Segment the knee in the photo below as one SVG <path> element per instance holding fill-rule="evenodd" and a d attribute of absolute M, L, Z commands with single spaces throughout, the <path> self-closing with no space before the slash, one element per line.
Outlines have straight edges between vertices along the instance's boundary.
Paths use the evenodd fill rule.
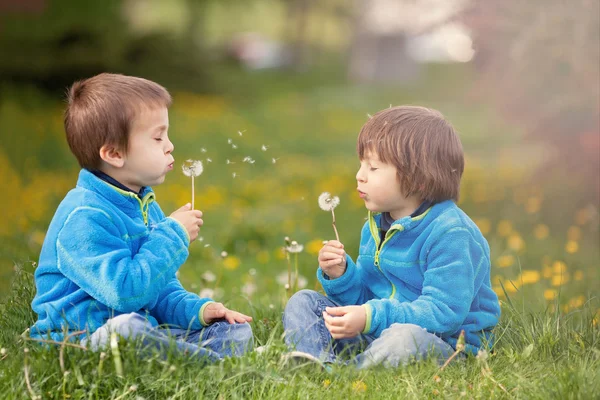
<path fill-rule="evenodd" d="M 395 344 L 400 345 L 406 343 L 413 343 L 418 342 L 420 337 L 427 333 L 426 329 L 420 326 L 413 324 L 405 324 L 393 323 L 389 328 L 385 329 L 382 333 L 381 338 L 387 341 L 393 341 Z"/>
<path fill-rule="evenodd" d="M 303 310 L 304 312 L 308 309 L 312 307 L 315 302 L 315 300 L 319 294 L 312 290 L 304 289 L 295 293 L 288 301 L 285 308 L 284 312 L 286 313 L 293 312 L 297 310 Z"/>
<path fill-rule="evenodd" d="M 108 328 L 110 332 L 115 332 L 121 336 L 127 338 L 133 338 L 148 329 L 152 329 L 152 326 L 148 320 L 136 313 L 130 313 L 126 314 L 122 314 L 109 320 L 108 324 L 109 324 Z"/>
<path fill-rule="evenodd" d="M 242 355 L 244 353 L 252 350 L 254 346 L 253 334 L 251 326 L 247 322 L 242 324 L 236 324 L 232 325 L 229 334 L 229 339 L 233 344 L 234 349 L 235 347 L 234 353 L 238 355 Z"/>

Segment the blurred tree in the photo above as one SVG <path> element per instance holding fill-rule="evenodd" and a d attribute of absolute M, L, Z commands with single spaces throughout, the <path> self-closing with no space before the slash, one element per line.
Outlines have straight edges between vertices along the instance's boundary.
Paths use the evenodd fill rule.
<path fill-rule="evenodd" d="M 107 0 L 100 2 L 85 2 L 74 0 L 13 0 L 2 0 L 0 11 L 0 82 L 21 83 L 31 83 L 48 90 L 62 90 L 75 80 L 106 71 L 137 75 L 156 80 L 172 88 L 198 89 L 204 86 L 208 80 L 203 75 L 201 52 L 197 51 L 191 38 L 176 39 L 162 32 L 149 32 L 141 34 L 132 31 L 123 11 L 124 0 Z"/>
<path fill-rule="evenodd" d="M 548 1 L 488 0 L 476 3 L 465 16 L 465 21 L 473 31 L 476 52 L 474 62 L 482 77 L 481 83 L 484 95 L 493 99 L 506 115 L 524 125 L 530 138 L 541 141 L 551 147 L 552 153 L 535 177 L 546 182 L 554 180 L 562 193 L 576 194 L 585 191 L 583 201 L 592 201 L 598 205 L 600 189 L 600 13 L 598 0 Z"/>
<path fill-rule="evenodd" d="M 356 0 L 355 26 L 349 68 L 349 75 L 354 81 L 369 82 L 407 82 L 413 80 L 418 76 L 420 67 L 408 54 L 406 49 L 407 39 L 411 36 L 422 34 L 435 29 L 455 18 L 467 2 L 467 0 Z"/>

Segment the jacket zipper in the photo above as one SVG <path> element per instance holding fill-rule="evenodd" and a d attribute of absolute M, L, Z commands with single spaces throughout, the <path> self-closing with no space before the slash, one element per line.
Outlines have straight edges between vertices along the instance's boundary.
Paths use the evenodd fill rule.
<path fill-rule="evenodd" d="M 380 252 L 383 247 L 393 236 L 397 232 L 402 232 L 405 228 L 399 224 L 395 225 L 388 230 L 384 238 L 383 242 L 381 242 L 380 236 L 375 223 L 371 216 L 370 218 L 370 227 L 371 233 L 375 241 L 376 247 L 375 258 L 374 263 L 380 272 L 389 282 L 392 288 L 392 292 L 389 298 L 394 298 L 396 291 L 396 287 L 392 282 L 383 272 L 380 265 L 379 256 Z"/>

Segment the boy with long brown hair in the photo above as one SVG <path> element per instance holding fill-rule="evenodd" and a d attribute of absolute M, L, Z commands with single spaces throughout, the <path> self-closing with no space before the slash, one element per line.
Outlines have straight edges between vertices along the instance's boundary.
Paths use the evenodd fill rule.
<path fill-rule="evenodd" d="M 381 110 L 362 127 L 358 137 L 357 148 L 360 166 L 356 175 L 357 191 L 368 210 L 368 220 L 362 229 L 359 253 L 356 262 L 346 254 L 343 244 L 335 240 L 328 241 L 318 253 L 319 268 L 317 275 L 328 297 L 307 289 L 298 292 L 288 301 L 283 318 L 287 344 L 295 351 L 288 356 L 326 362 L 336 362 L 341 353 L 360 353 L 349 362 L 363 368 L 378 364 L 394 366 L 431 355 L 444 359 L 454 352 L 460 332 L 465 331 L 467 353 L 476 353 L 480 347 L 491 345 L 491 329 L 497 324 L 500 313 L 499 301 L 490 284 L 490 255 L 488 243 L 474 223 L 455 203 L 458 199 L 464 164 L 462 145 L 452 125 L 437 111 L 421 107 L 404 106 Z"/>

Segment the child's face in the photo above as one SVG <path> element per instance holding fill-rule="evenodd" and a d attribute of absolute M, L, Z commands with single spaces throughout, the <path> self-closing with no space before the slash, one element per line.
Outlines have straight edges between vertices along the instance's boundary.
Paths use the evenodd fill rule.
<path fill-rule="evenodd" d="M 368 210 L 375 212 L 389 212 L 394 219 L 398 219 L 409 215 L 416 210 L 422 201 L 414 196 L 407 197 L 403 194 L 395 166 L 391 164 L 383 163 L 374 152 L 367 152 L 361 162 L 360 167 L 356 175 L 359 196 L 365 201 L 365 205 Z"/>
<path fill-rule="evenodd" d="M 138 191 L 144 186 L 154 186 L 163 182 L 167 173 L 173 169 L 174 159 L 171 153 L 174 147 L 168 137 L 169 118 L 167 108 L 163 107 L 143 108 L 133 122 L 129 138 L 129 147 L 127 153 L 124 157 L 124 162 L 119 172 L 120 182 L 133 190 Z"/>

